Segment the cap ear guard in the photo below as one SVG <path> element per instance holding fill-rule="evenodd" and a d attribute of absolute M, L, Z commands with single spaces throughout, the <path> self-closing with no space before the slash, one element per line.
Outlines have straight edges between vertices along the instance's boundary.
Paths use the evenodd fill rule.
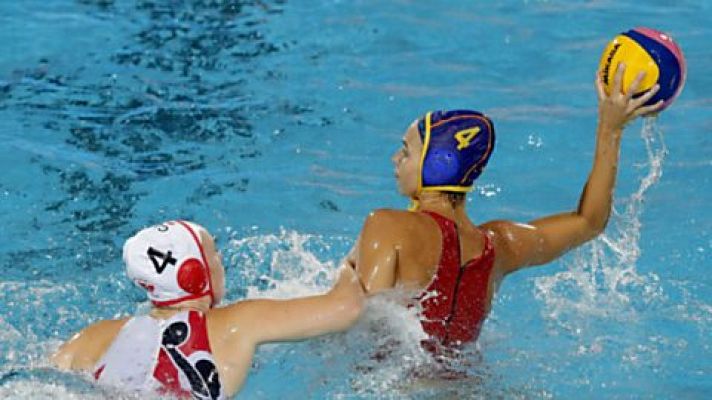
<path fill-rule="evenodd" d="M 179 287 L 189 294 L 198 294 L 203 293 L 208 283 L 208 277 L 206 271 L 207 269 L 202 262 L 195 258 L 190 258 L 182 263 L 176 275 Z"/>

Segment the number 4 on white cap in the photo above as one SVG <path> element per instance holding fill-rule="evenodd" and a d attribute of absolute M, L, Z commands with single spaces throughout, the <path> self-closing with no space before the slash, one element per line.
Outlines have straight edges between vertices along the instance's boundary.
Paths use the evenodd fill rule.
<path fill-rule="evenodd" d="M 171 250 L 164 253 L 153 248 L 154 247 L 149 247 L 147 251 L 147 255 L 153 264 L 155 269 L 158 274 L 160 274 L 164 271 L 168 264 L 175 265 L 177 261 L 172 255 Z M 159 264 L 159 258 L 163 262 Z"/>

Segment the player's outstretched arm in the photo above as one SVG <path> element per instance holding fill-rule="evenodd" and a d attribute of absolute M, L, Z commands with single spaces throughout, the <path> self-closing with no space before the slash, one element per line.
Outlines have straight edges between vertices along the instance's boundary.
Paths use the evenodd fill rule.
<path fill-rule="evenodd" d="M 228 325 L 233 327 L 240 340 L 249 339 L 254 345 L 268 342 L 300 340 L 325 334 L 346 330 L 358 320 L 363 307 L 364 295 L 360 284 L 353 270 L 346 266 L 341 269 L 337 282 L 329 292 L 320 295 L 283 300 L 260 299 L 243 301 L 221 309 L 225 319 L 229 320 Z"/>

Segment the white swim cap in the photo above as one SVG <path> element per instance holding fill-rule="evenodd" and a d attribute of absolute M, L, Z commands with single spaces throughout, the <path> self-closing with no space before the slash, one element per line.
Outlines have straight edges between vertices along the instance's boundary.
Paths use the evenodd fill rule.
<path fill-rule="evenodd" d="M 123 256 L 128 276 L 138 285 L 146 290 L 152 303 L 157 306 L 166 306 L 210 295 L 212 308 L 214 301 L 214 296 L 211 283 L 209 267 L 200 238 L 200 232 L 205 230 L 196 224 L 184 221 L 171 221 L 144 229 L 126 241 L 123 248 Z"/>

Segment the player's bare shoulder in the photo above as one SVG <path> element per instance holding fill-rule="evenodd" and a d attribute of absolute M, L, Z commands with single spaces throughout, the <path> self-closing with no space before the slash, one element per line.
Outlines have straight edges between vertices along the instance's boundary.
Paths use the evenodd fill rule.
<path fill-rule="evenodd" d="M 364 233 L 370 236 L 375 235 L 382 237 L 389 237 L 393 239 L 407 237 L 404 233 L 410 232 L 414 229 L 428 228 L 430 220 L 421 213 L 391 209 L 377 209 L 369 214 L 366 219 L 364 226 Z"/>

